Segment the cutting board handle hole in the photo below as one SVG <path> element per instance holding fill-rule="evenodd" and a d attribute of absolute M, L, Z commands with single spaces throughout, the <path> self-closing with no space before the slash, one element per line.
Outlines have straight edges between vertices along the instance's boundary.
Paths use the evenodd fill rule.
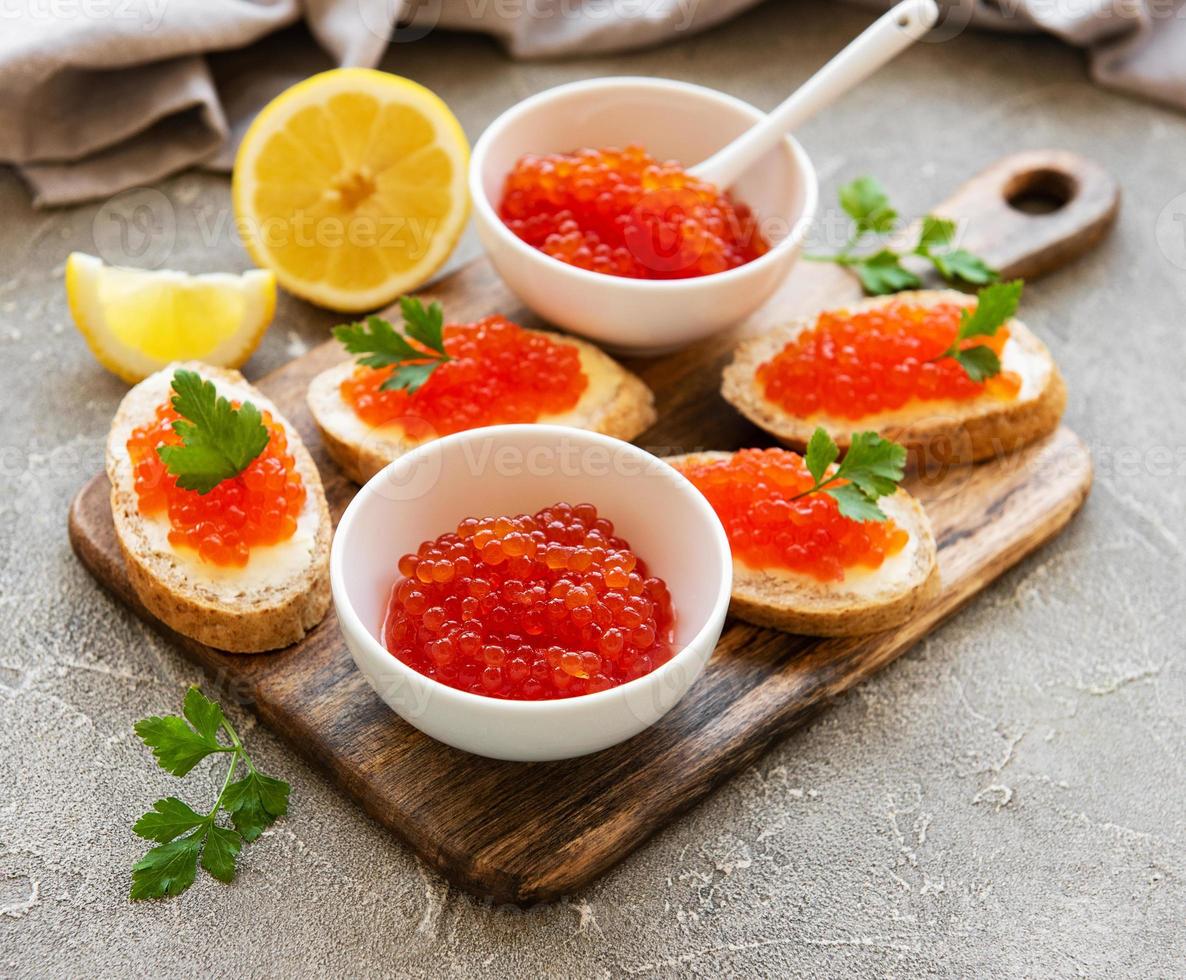
<path fill-rule="evenodd" d="M 1037 215 L 1051 214 L 1065 207 L 1077 194 L 1078 183 L 1075 177 L 1063 171 L 1047 168 L 1041 168 L 1013 175 L 1004 187 L 1004 197 L 1010 208 L 1026 214 Z"/>

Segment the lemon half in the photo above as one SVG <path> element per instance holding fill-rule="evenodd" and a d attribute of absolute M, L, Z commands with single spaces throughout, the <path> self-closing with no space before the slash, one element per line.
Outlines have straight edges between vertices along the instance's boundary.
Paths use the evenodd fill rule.
<path fill-rule="evenodd" d="M 252 270 L 240 275 L 221 273 L 195 275 L 169 270 L 148 271 L 106 265 L 98 257 L 76 252 L 70 255 L 66 267 L 66 290 L 72 317 L 100 364 L 133 384 L 175 360 L 196 359 L 215 366 L 238 367 L 252 354 L 274 315 L 276 299 L 275 277 L 268 271 Z"/>
<path fill-rule="evenodd" d="M 470 150 L 462 128 L 445 103 L 425 87 L 401 77 L 372 69 L 348 68 L 318 74 L 285 91 L 260 112 L 243 139 L 234 168 L 232 194 L 239 233 L 256 263 L 273 271 L 285 289 L 316 304 L 346 313 L 380 308 L 424 283 L 449 257 L 463 229 L 470 209 L 465 180 Z"/>

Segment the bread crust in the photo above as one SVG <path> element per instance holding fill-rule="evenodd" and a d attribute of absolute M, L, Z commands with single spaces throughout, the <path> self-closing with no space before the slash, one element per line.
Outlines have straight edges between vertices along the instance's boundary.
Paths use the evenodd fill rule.
<path fill-rule="evenodd" d="M 1036 394 L 1023 400 L 1000 401 L 992 397 L 928 408 L 925 404 L 885 422 L 837 419 L 816 414 L 807 420 L 792 415 L 762 397 L 755 380 L 759 366 L 770 359 L 801 331 L 814 325 L 816 317 L 802 318 L 742 342 L 723 374 L 721 391 L 724 398 L 750 420 L 792 448 L 803 450 L 816 426 L 823 425 L 842 449 L 847 448 L 851 430 L 875 428 L 882 436 L 905 445 L 916 465 L 924 462 L 969 463 L 1006 455 L 1056 430 L 1065 408 L 1067 394 L 1064 380 L 1044 343 L 1018 319 L 1007 321 L 1011 337 L 1028 357 L 1033 357 L 1044 369 L 1044 382 Z M 903 298 L 926 306 L 951 301 L 970 307 L 976 299 L 952 290 L 929 290 L 900 293 L 866 300 L 851 307 L 854 311 L 873 309 Z"/>
<path fill-rule="evenodd" d="M 269 400 L 249 385 L 239 372 L 194 362 L 173 364 L 132 388 L 123 400 L 113 422 L 107 445 L 106 467 L 111 486 L 111 504 L 117 538 L 125 560 L 129 580 L 144 606 L 171 629 L 203 644 L 232 653 L 255 653 L 280 648 L 298 641 L 324 618 L 330 603 L 328 559 L 332 528 L 320 476 L 298 433 Z M 169 381 L 177 368 L 193 370 L 212 382 L 247 390 L 258 407 L 267 408 L 287 432 L 289 448 L 307 491 L 306 508 L 311 508 L 315 531 L 307 562 L 280 580 L 231 594 L 197 578 L 177 556 L 154 547 L 147 532 L 145 518 L 139 513 L 132 469 L 125 445 L 132 428 L 145 422 L 168 395 Z"/>
<path fill-rule="evenodd" d="M 365 425 L 341 398 L 340 385 L 355 369 L 354 361 L 347 360 L 318 374 L 310 384 L 307 395 L 308 404 L 327 451 L 348 478 L 361 485 L 386 466 L 419 444 L 402 438 L 392 427 L 378 429 Z M 590 407 L 580 422 L 580 427 L 628 441 L 632 440 L 654 424 L 657 418 L 653 393 L 641 379 L 624 368 L 595 346 L 579 339 L 546 331 L 535 331 L 555 341 L 575 346 L 585 358 L 592 358 L 600 369 L 613 372 L 614 390 L 608 400 Z"/>
<path fill-rule="evenodd" d="M 939 593 L 941 583 L 937 557 L 937 547 L 931 525 L 920 503 L 902 488 L 891 497 L 881 499 L 882 508 L 892 509 L 892 516 L 915 540 L 916 546 L 908 573 L 871 595 L 858 593 L 840 584 L 823 583 L 808 576 L 754 569 L 735 559 L 730 614 L 755 624 L 794 633 L 817 636 L 853 636 L 879 632 L 904 623 L 930 604 Z M 733 454 L 724 452 L 708 452 L 666 457 L 674 465 L 725 459 Z"/>

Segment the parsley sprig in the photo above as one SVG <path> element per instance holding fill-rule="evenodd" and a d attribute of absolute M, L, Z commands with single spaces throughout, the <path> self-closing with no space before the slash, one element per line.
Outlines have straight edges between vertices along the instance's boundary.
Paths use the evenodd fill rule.
<path fill-rule="evenodd" d="M 210 811 L 201 814 L 174 795 L 160 800 L 134 824 L 133 831 L 141 837 L 158 843 L 133 865 L 131 899 L 136 900 L 179 895 L 195 881 L 198 864 L 217 879 L 228 883 L 235 877 L 236 859 L 244 842 L 255 841 L 266 828 L 287 812 L 290 784 L 261 773 L 252 762 L 239 737 L 218 704 L 206 698 L 196 687 L 189 687 L 183 703 L 183 716 L 149 717 L 135 724 L 135 732 L 152 750 L 160 766 L 175 776 L 185 776 L 203 759 L 212 754 L 229 754 L 230 761 L 219 795 Z M 241 764 L 247 770 L 241 779 L 233 780 Z M 220 814 L 230 821 L 231 827 L 218 823 Z M 230 743 L 218 738 L 221 730 Z"/>
<path fill-rule="evenodd" d="M 380 387 L 385 390 L 404 389 L 410 394 L 418 390 L 436 368 L 452 359 L 445 350 L 443 339 L 444 314 L 439 303 L 431 303 L 426 309 L 420 300 L 403 296 L 400 301 L 404 334 L 387 320 L 375 315 L 370 316 L 364 321 L 336 326 L 332 332 L 350 353 L 359 355 L 358 364 L 373 368 L 396 367 Z M 415 347 L 408 338 L 420 345 Z"/>
<path fill-rule="evenodd" d="M 989 346 L 979 345 L 963 348 L 962 342 L 973 337 L 994 335 L 1000 327 L 1014 315 L 1017 309 L 1023 287 L 1022 279 L 1009 282 L 996 283 L 978 291 L 976 308 L 971 312 L 966 309 L 961 311 L 960 325 L 951 346 L 932 360 L 939 360 L 950 357 L 957 361 L 973 381 L 982 382 L 1002 371 L 998 355 Z"/>
<path fill-rule="evenodd" d="M 865 291 L 872 295 L 882 295 L 920 287 L 922 283 L 920 277 L 901 263 L 906 256 L 916 256 L 930 263 L 945 281 L 958 284 L 983 285 L 997 280 L 997 273 L 985 261 L 967 250 L 953 247 L 956 229 L 954 221 L 930 215 L 923 218 L 917 243 L 909 251 L 898 251 L 885 245 L 873 251 L 857 254 L 855 250 L 872 237 L 888 236 L 898 229 L 899 212 L 891 206 L 883 185 L 875 178 L 865 175 L 840 188 L 839 199 L 842 209 L 852 218 L 854 225 L 848 240 L 841 250 L 833 255 L 807 255 L 809 260 L 835 263 L 851 269 L 858 277 Z"/>
<path fill-rule="evenodd" d="M 214 384 L 193 371 L 178 369 L 172 379 L 172 405 L 182 418 L 172 422 L 172 429 L 182 438 L 182 444 L 158 446 L 157 451 L 169 472 L 176 477 L 179 487 L 205 495 L 220 483 L 241 473 L 267 446 L 269 435 L 258 408 L 250 402 L 244 402 L 236 410 L 227 399 L 217 394 Z"/>
<path fill-rule="evenodd" d="M 887 517 L 877 504 L 879 497 L 895 493 L 904 473 L 906 449 L 900 444 L 884 439 L 874 432 L 853 433 L 847 453 L 838 466 L 832 468 L 839 454 L 838 446 L 823 427 L 817 427 L 808 443 L 804 461 L 815 482 L 812 487 L 796 495 L 795 499 L 822 492 L 834 498 L 842 515 L 857 521 L 885 521 Z"/>

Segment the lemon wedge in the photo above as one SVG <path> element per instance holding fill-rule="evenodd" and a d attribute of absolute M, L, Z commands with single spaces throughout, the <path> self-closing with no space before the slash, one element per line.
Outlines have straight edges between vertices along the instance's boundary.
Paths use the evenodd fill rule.
<path fill-rule="evenodd" d="M 238 275 L 221 273 L 193 275 L 169 270 L 148 271 L 106 265 L 98 257 L 76 252 L 70 255 L 66 267 L 66 290 L 72 317 L 101 365 L 133 384 L 175 360 L 199 360 L 215 366 L 238 367 L 252 354 L 272 319 L 276 300 L 275 277 L 268 271 L 254 270 Z"/>
<path fill-rule="evenodd" d="M 293 86 L 266 106 L 248 129 L 234 164 L 232 195 L 238 230 L 256 264 L 274 271 L 282 287 L 314 303 L 343 313 L 378 309 L 423 284 L 447 259 L 463 230 L 470 209 L 466 183 L 469 149 L 462 127 L 443 101 L 425 87 L 402 77 L 371 69 L 347 68 L 321 73 Z"/>

